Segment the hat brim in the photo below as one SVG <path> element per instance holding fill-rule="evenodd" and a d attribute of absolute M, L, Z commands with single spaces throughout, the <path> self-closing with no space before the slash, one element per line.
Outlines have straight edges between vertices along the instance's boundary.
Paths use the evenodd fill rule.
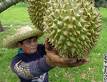
<path fill-rule="evenodd" d="M 15 35 L 13 36 L 9 36 L 3 40 L 3 48 L 17 48 L 18 47 L 18 43 L 19 41 L 23 41 L 25 39 L 32 37 L 40 37 L 43 33 L 41 31 L 37 30 L 32 30 L 34 31 L 24 33 L 22 34 Z"/>

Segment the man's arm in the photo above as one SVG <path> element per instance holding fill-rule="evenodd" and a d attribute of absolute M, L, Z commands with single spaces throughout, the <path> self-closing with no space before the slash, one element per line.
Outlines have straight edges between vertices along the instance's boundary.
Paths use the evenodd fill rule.
<path fill-rule="evenodd" d="M 72 58 L 64 58 L 59 56 L 58 52 L 48 41 L 47 39 L 45 43 L 46 59 L 47 63 L 52 66 L 66 67 L 74 67 L 82 65 L 86 63 L 88 61 L 86 59 L 82 59 Z"/>
<path fill-rule="evenodd" d="M 55 67 L 53 66 L 66 67 L 76 67 L 84 64 L 88 61 L 85 59 L 79 59 L 79 60 L 76 58 L 69 58 L 71 59 L 67 58 L 63 58 L 59 56 L 52 52 L 53 53 L 47 53 L 46 56 L 46 60 L 49 65 Z"/>

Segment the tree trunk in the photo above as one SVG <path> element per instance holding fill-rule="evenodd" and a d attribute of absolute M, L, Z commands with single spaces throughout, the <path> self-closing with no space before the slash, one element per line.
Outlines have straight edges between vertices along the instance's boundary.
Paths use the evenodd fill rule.
<path fill-rule="evenodd" d="M 107 8 L 107 0 L 95 0 L 95 7 L 100 8 L 98 7 L 102 7 Z"/>
<path fill-rule="evenodd" d="M 0 2 L 0 13 L 7 9 L 13 5 L 14 5 L 19 2 L 23 0 L 4 0 Z"/>

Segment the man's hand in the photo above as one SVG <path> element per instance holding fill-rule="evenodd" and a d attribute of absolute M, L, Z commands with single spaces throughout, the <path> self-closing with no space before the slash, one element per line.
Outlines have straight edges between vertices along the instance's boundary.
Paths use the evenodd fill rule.
<path fill-rule="evenodd" d="M 49 42 L 48 41 L 48 37 L 45 42 L 45 51 L 48 53 L 53 53 L 57 54 L 59 52 L 53 47 L 55 46 L 51 46 L 53 45 Z"/>
<path fill-rule="evenodd" d="M 49 65 L 54 66 L 67 67 L 74 67 L 82 65 L 86 63 L 88 61 L 86 59 L 82 59 L 72 58 L 63 58 L 60 56 L 59 56 L 58 52 L 54 47 L 53 45 L 52 47 L 52 43 L 51 45 L 49 41 L 48 43 L 48 38 L 45 42 L 45 46 L 46 56 L 46 60 Z"/>

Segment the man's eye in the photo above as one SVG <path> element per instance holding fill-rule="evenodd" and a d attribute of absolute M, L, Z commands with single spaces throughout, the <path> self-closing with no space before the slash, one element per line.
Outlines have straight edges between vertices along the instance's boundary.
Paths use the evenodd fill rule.
<path fill-rule="evenodd" d="M 24 43 L 32 43 L 30 42 L 32 41 L 28 40 Z"/>
<path fill-rule="evenodd" d="M 34 39 L 31 41 L 35 42 L 38 40 Z"/>

